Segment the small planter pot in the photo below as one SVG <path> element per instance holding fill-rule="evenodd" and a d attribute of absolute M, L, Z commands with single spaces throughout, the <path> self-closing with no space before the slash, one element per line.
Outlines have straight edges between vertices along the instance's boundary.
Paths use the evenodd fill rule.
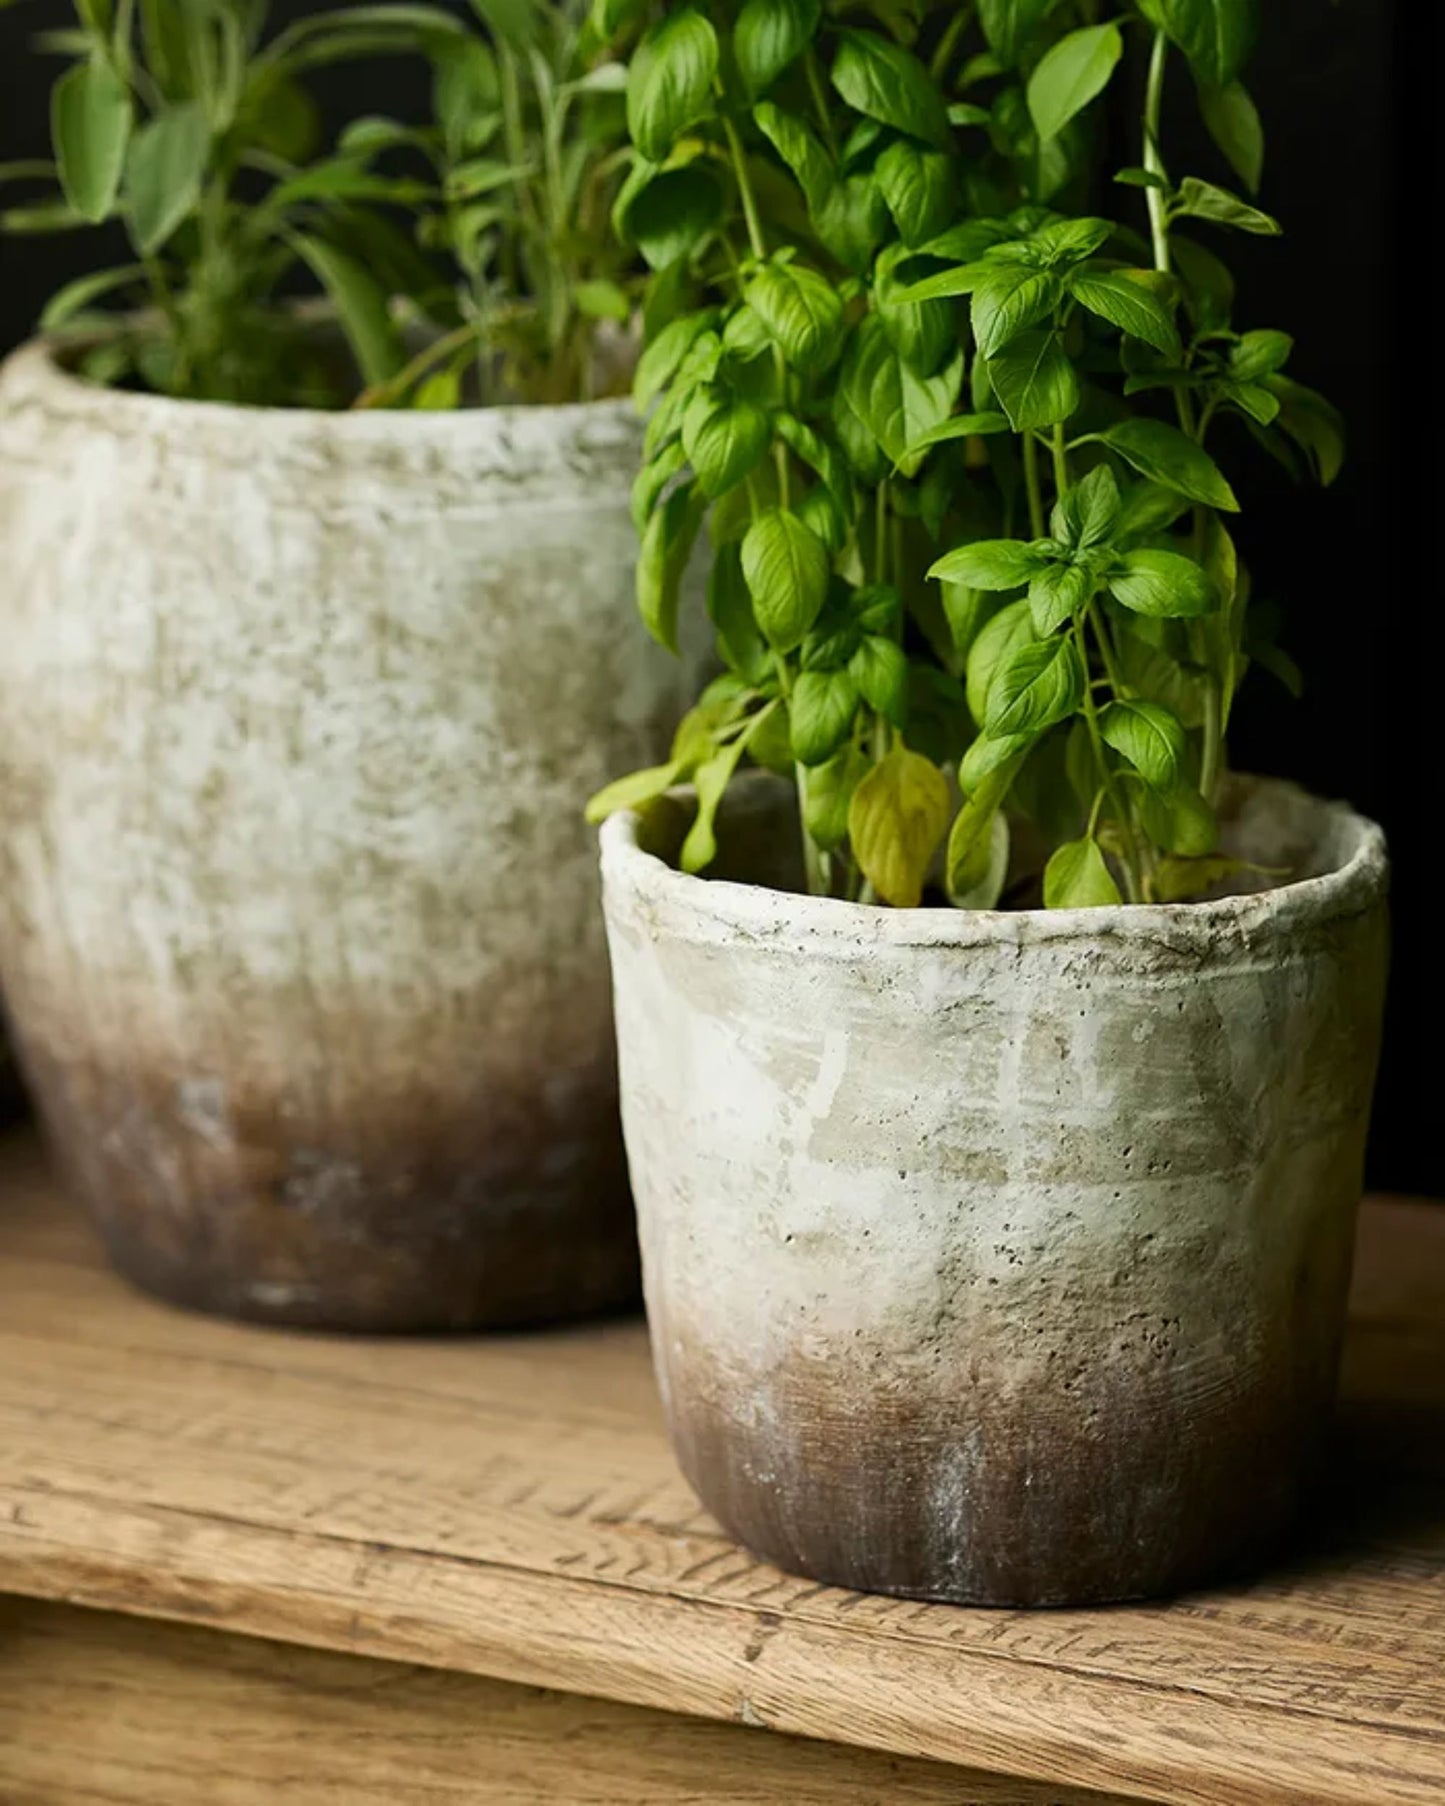
<path fill-rule="evenodd" d="M 1058 912 L 887 911 L 677 873 L 678 803 L 603 828 L 603 867 L 621 1054 L 624 1123 L 639 1215 L 653 1350 L 675 1449 L 694 1490 L 729 1531 L 778 1566 L 848 1588 L 989 1605 L 1088 1603 L 1169 1592 L 1249 1564 L 1281 1533 L 1305 1485 L 1332 1402 L 1377 1045 L 1386 955 L 1386 855 L 1374 825 L 1281 784 L 1242 785 L 1231 841 L 1247 857 L 1300 874 L 1284 887 L 1189 905 Z M 784 828 L 755 793 L 734 819 L 736 869 Z"/>
<path fill-rule="evenodd" d="M 286 1323 L 370 1330 L 469 1328 L 593 1311 L 636 1295 L 636 1254 L 616 1110 L 614 1051 L 592 837 L 579 811 L 610 774 L 657 757 L 683 701 L 685 676 L 636 626 L 628 491 L 642 432 L 628 403 L 450 413 L 327 414 L 188 403 L 101 389 L 71 378 L 39 345 L 16 354 L 0 379 L 0 967 L 23 1061 L 56 1146 L 119 1268 L 150 1290 L 203 1309 Z"/>

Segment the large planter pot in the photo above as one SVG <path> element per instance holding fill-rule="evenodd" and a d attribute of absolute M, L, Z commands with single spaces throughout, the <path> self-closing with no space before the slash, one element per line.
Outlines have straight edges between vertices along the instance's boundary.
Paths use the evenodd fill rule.
<path fill-rule="evenodd" d="M 7 364 L 0 386 L 0 968 L 23 1059 L 56 1147 L 120 1269 L 148 1288 L 189 1305 L 273 1321 L 372 1330 L 478 1327 L 594 1310 L 636 1295 L 636 1257 L 616 1108 L 610 1008 L 592 839 L 579 814 L 586 795 L 616 771 L 656 758 L 683 699 L 677 663 L 648 645 L 635 620 L 628 493 L 642 430 L 627 403 L 436 414 L 324 414 L 176 402 L 85 385 L 33 347 Z"/>
<path fill-rule="evenodd" d="M 638 1208 L 653 1350 L 677 1455 L 696 1492 L 727 1529 L 778 1566 L 849 1588 L 996 1605 L 1096 1602 L 1172 1591 L 1252 1561 L 1285 1526 L 1308 1477 L 1332 1399 L 1378 1039 L 1386 948 L 1385 850 L 1374 825 L 1280 784 L 1247 787 L 1232 834 L 1242 852 L 1298 876 L 1278 889 L 1189 905 L 1058 912 L 887 911 L 678 874 L 676 805 L 607 823 L 602 858 L 620 1040 L 624 1123 Z"/>

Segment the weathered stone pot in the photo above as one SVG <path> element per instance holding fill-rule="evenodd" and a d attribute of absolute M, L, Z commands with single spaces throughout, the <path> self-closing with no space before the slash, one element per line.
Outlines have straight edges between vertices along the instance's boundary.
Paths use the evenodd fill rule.
<path fill-rule="evenodd" d="M 119 1267 L 143 1286 L 189 1305 L 271 1321 L 370 1330 L 468 1328 L 591 1311 L 636 1296 L 636 1252 L 616 1108 L 615 1060 L 592 835 L 579 816 L 584 797 L 616 771 L 656 758 L 683 700 L 677 662 L 649 646 L 635 620 L 628 493 L 642 430 L 627 402 L 450 413 L 323 414 L 177 402 L 86 385 L 34 346 L 12 358 L 0 379 L 0 965 L 23 1059 L 56 1147 Z"/>
<path fill-rule="evenodd" d="M 1231 833 L 1241 851 L 1299 875 L 1278 889 L 1189 905 L 1061 912 L 890 911 L 681 875 L 670 866 L 679 806 L 613 818 L 603 830 L 604 881 L 620 1040 L 624 1123 L 639 1216 L 654 1353 L 675 1450 L 697 1494 L 728 1530 L 778 1566 L 849 1588 L 993 1605 L 1087 1603 L 1168 1592 L 1250 1563 L 1280 1534 L 1301 1495 L 1331 1407 L 1379 1031 L 1386 945 L 1385 849 L 1374 825 L 1281 784 L 1249 787 Z"/>

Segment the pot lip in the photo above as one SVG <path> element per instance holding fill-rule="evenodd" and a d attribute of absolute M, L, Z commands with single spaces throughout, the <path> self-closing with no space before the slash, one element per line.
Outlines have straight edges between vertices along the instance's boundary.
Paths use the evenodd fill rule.
<path fill-rule="evenodd" d="M 59 360 L 62 350 L 83 341 L 84 335 L 39 335 L 24 342 L 0 363 L 0 405 L 7 408 L 24 399 L 55 413 L 110 429 L 120 421 L 159 427 L 182 418 L 197 425 L 234 429 L 238 420 L 281 435 L 329 433 L 357 445 L 384 438 L 391 445 L 401 437 L 422 445 L 452 442 L 461 437 L 481 441 L 503 438 L 545 423 L 554 437 L 558 428 L 580 431 L 589 424 L 617 419 L 642 427 L 630 395 L 563 403 L 514 403 L 448 410 L 380 410 L 328 409 L 181 399 L 145 391 L 109 388 L 76 375 Z"/>
<path fill-rule="evenodd" d="M 603 822 L 599 836 L 607 913 L 612 917 L 616 893 L 631 893 L 645 906 L 666 908 L 670 932 L 693 930 L 711 938 L 718 930 L 752 936 L 803 940 L 856 956 L 860 941 L 879 947 L 974 947 L 992 944 L 1166 942 L 1217 948 L 1223 934 L 1238 939 L 1261 927 L 1315 926 L 1330 919 L 1361 914 L 1383 901 L 1388 888 L 1388 860 L 1383 829 L 1345 803 L 1322 800 L 1286 780 L 1238 776 L 1252 791 L 1269 790 L 1310 804 L 1355 841 L 1344 863 L 1325 873 L 1248 894 L 1172 904 L 1144 903 L 1098 908 L 969 911 L 943 908 L 892 909 L 682 873 L 639 845 L 640 811 L 620 811 Z"/>

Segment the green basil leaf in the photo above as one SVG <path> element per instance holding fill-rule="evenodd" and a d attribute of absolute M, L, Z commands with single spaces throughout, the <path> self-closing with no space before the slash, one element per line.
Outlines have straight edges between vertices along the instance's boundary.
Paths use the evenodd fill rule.
<path fill-rule="evenodd" d="M 1046 564 L 1030 582 L 1028 599 L 1034 631 L 1042 637 L 1052 634 L 1086 606 L 1096 588 L 1096 579 L 1086 567 L 1060 562 Z"/>
<path fill-rule="evenodd" d="M 756 100 L 807 47 L 817 29 L 820 13 L 819 0 L 745 0 L 734 27 L 733 48 L 739 75 L 750 99 Z"/>
<path fill-rule="evenodd" d="M 87 274 L 67 284 L 50 297 L 40 317 L 39 324 L 41 332 L 51 332 L 60 328 L 103 296 L 145 278 L 144 265 L 132 264 L 126 266 Z"/>
<path fill-rule="evenodd" d="M 806 829 L 813 841 L 825 852 L 835 851 L 846 840 L 850 805 L 854 792 L 871 768 L 871 759 L 851 742 L 830 760 L 805 770 L 803 777 L 803 812 Z"/>
<path fill-rule="evenodd" d="M 904 287 L 899 293 L 898 299 L 905 302 L 921 303 L 970 295 L 983 283 L 996 275 L 999 266 L 993 263 L 978 261 L 941 272 Z"/>
<path fill-rule="evenodd" d="M 1258 26 L 1257 0 L 1152 0 L 1158 22 L 1176 45 L 1186 54 L 1199 80 L 1220 87 L 1234 80 L 1253 48 Z"/>
<path fill-rule="evenodd" d="M 684 872 L 695 874 L 705 870 L 717 856 L 717 842 L 715 824 L 717 811 L 747 744 L 748 735 L 743 733 L 719 748 L 699 765 L 693 775 L 693 783 L 698 799 L 698 811 L 680 850 L 679 865 Z"/>
<path fill-rule="evenodd" d="M 746 286 L 745 297 L 793 368 L 812 375 L 826 368 L 836 357 L 840 343 L 843 307 L 835 287 L 819 274 L 794 262 L 764 265 Z"/>
<path fill-rule="evenodd" d="M 1003 414 L 992 411 L 982 411 L 952 416 L 927 432 L 906 449 L 910 457 L 925 452 L 935 445 L 963 437 L 986 436 L 1010 430 L 1008 420 Z"/>
<path fill-rule="evenodd" d="M 1003 65 L 1010 67 L 1017 65 L 1030 39 L 1041 24 L 1053 4 L 1053 0 L 979 0 L 979 20 L 989 46 Z"/>
<path fill-rule="evenodd" d="M 999 856 L 995 824 L 1003 801 L 1021 764 L 1030 736 L 1018 736 L 1024 747 L 989 770 L 967 796 L 952 824 L 945 859 L 945 886 L 951 900 L 971 897 L 986 885 Z"/>
<path fill-rule="evenodd" d="M 1305 452 L 1319 482 L 1326 487 L 1333 482 L 1343 463 L 1345 445 L 1343 420 L 1340 414 L 1324 396 L 1279 372 L 1265 378 L 1267 388 L 1281 403 L 1277 424 Z"/>
<path fill-rule="evenodd" d="M 900 909 L 918 906 L 930 864 L 949 825 L 951 802 L 947 779 L 932 761 L 898 743 L 868 774 L 855 789 L 849 812 L 849 831 L 854 856 L 862 873 L 882 900 Z"/>
<path fill-rule="evenodd" d="M 1033 230 L 1017 248 L 1020 253 L 1029 252 L 1046 267 L 1053 268 L 1078 263 L 1089 257 L 1102 246 L 1115 230 L 1113 223 L 1095 216 L 1052 221 Z M 993 255 L 1002 255 L 1002 246 Z"/>
<path fill-rule="evenodd" d="M 1099 716 L 1099 731 L 1105 742 L 1124 757 L 1154 789 L 1167 793 L 1174 789 L 1179 780 L 1186 750 L 1185 732 L 1177 718 L 1167 709 L 1157 704 L 1134 700 L 1121 700 L 1109 704 Z"/>
<path fill-rule="evenodd" d="M 1013 340 L 1000 352 L 985 361 L 992 390 L 1017 433 L 1066 421 L 1079 405 L 1078 378 L 1054 331 L 1028 331 Z"/>
<path fill-rule="evenodd" d="M 55 83 L 51 93 L 51 129 L 61 187 L 73 212 L 94 224 L 105 219 L 112 210 L 123 172 L 132 123 L 131 94 L 106 57 L 97 53 L 66 71 Z"/>
<path fill-rule="evenodd" d="M 1209 803 L 1194 789 L 1182 785 L 1168 797 L 1146 791 L 1140 799 L 1141 822 L 1153 843 L 1171 853 L 1185 857 L 1202 857 L 1213 853 L 1218 843 L 1218 824 Z"/>
<path fill-rule="evenodd" d="M 1016 650 L 995 674 L 989 686 L 982 725 L 990 737 L 1039 731 L 1075 713 L 1083 697 L 1084 673 L 1070 639 L 1057 637 L 1027 644 Z"/>
<path fill-rule="evenodd" d="M 1061 279 L 1052 273 L 1008 264 L 984 276 L 972 290 L 972 326 L 980 353 L 988 359 L 994 356 L 1029 327 L 1052 314 L 1064 294 Z"/>
<path fill-rule="evenodd" d="M 907 656 L 897 641 L 882 635 L 868 635 L 863 639 L 849 662 L 849 671 L 859 693 L 870 708 L 899 728 L 906 724 L 909 672 Z"/>
<path fill-rule="evenodd" d="M 1027 89 L 1028 108 L 1041 143 L 1052 139 L 1105 88 L 1122 54 L 1122 38 L 1116 24 L 1083 27 L 1064 36 L 1047 51 L 1029 78 Z"/>
<path fill-rule="evenodd" d="M 1047 566 L 1048 560 L 1028 542 L 1007 539 L 972 542 L 957 548 L 938 559 L 927 572 L 927 577 L 960 583 L 977 590 L 1002 591 L 1022 587 Z"/>
<path fill-rule="evenodd" d="M 839 43 L 830 76 L 839 94 L 853 109 L 906 135 L 946 148 L 951 137 L 944 102 L 937 86 L 920 60 L 900 45 L 877 34 L 848 28 L 838 32 Z"/>
<path fill-rule="evenodd" d="M 1207 130 L 1249 192 L 1257 193 L 1261 182 L 1264 152 L 1263 130 L 1259 115 L 1249 94 L 1241 83 L 1234 81 L 1220 87 L 1201 82 L 1198 89 L 1201 111 Z"/>
<path fill-rule="evenodd" d="M 663 271 L 690 254 L 722 220 L 725 198 L 721 184 L 711 170 L 698 162 L 656 173 L 632 195 L 623 215 L 625 232 L 637 246 L 651 269 Z"/>
<path fill-rule="evenodd" d="M 585 819 L 595 827 L 613 814 L 626 810 L 638 809 L 662 795 L 685 776 L 685 762 L 674 760 L 665 764 L 637 771 L 615 780 L 593 795 L 586 804 Z"/>
<path fill-rule="evenodd" d="M 742 571 L 738 543 L 725 543 L 716 548 L 708 581 L 707 603 L 708 611 L 716 629 L 719 652 L 729 667 L 750 683 L 759 681 L 772 664 L 766 645 L 754 619 L 751 600 Z"/>
<path fill-rule="evenodd" d="M 1117 483 L 1108 465 L 1102 463 L 1070 488 L 1056 503 L 1051 515 L 1050 528 L 1054 537 L 1067 546 L 1087 549 L 1108 539 L 1121 518 L 1122 504 Z"/>
<path fill-rule="evenodd" d="M 1233 491 L 1208 453 L 1179 429 L 1164 422 L 1143 418 L 1132 418 L 1115 424 L 1098 437 L 1142 475 L 1195 501 L 1229 512 L 1239 511 Z"/>
<path fill-rule="evenodd" d="M 680 600 L 680 585 L 703 515 L 705 503 L 693 484 L 685 482 L 672 490 L 651 516 L 641 541 L 636 576 L 638 607 L 647 630 L 660 644 L 675 652 L 677 648 L 677 624 Z"/>
<path fill-rule="evenodd" d="M 1195 561 L 1177 553 L 1147 548 L 1130 551 L 1106 577 L 1107 586 L 1117 602 L 1139 614 L 1159 618 L 1190 617 L 1208 613 L 1217 601 L 1206 573 Z"/>
<path fill-rule="evenodd" d="M 1120 891 L 1096 842 L 1091 837 L 1064 843 L 1052 854 L 1044 870 L 1043 890 L 1045 907 L 1051 909 L 1086 908 L 1116 906 L 1122 902 Z"/>
<path fill-rule="evenodd" d="M 966 655 L 966 702 L 975 723 L 982 723 L 986 716 L 988 695 L 995 678 L 1017 651 L 1035 640 L 1029 604 L 1026 597 L 1005 606 L 978 628 Z"/>
<path fill-rule="evenodd" d="M 125 196 L 130 238 L 142 257 L 157 252 L 200 201 L 200 187 L 211 150 L 211 126 L 201 101 L 183 101 L 149 120 L 132 139 L 125 169 Z"/>
<path fill-rule="evenodd" d="M 627 120 L 629 132 L 641 155 L 653 164 L 663 162 L 677 139 L 690 127 L 710 116 L 714 108 L 713 85 L 719 63 L 719 47 L 713 26 L 701 12 L 689 6 L 668 14 L 649 30 L 631 59 L 627 92 Z"/>
<path fill-rule="evenodd" d="M 1274 329 L 1256 329 L 1244 333 L 1230 349 L 1228 363 L 1231 377 L 1239 382 L 1251 382 L 1282 369 L 1293 351 L 1293 341 L 1289 334 Z"/>
<path fill-rule="evenodd" d="M 808 126 L 772 102 L 762 101 L 753 110 L 754 121 L 796 178 L 811 213 L 816 214 L 834 188 L 836 177 L 831 160 L 819 139 Z"/>
<path fill-rule="evenodd" d="M 682 442 L 689 461 L 705 493 L 713 498 L 744 479 L 766 455 L 771 441 L 770 421 L 763 409 L 713 384 L 696 392 L 682 421 Z"/>
<path fill-rule="evenodd" d="M 848 669 L 804 670 L 797 675 L 790 702 L 791 739 L 794 756 L 804 766 L 818 765 L 829 759 L 850 735 L 859 700 L 859 689 Z"/>
<path fill-rule="evenodd" d="M 673 439 L 653 458 L 642 465 L 634 479 L 631 490 L 630 507 L 634 528 L 639 536 L 643 534 L 654 509 L 668 485 L 680 472 L 685 461 L 684 448 L 680 439 Z"/>
<path fill-rule="evenodd" d="M 1176 363 L 1182 358 L 1182 348 L 1177 330 L 1168 310 L 1151 290 L 1124 273 L 1078 269 L 1068 279 L 1069 292 L 1081 305 L 1126 333 L 1148 344 Z"/>
<path fill-rule="evenodd" d="M 982 788 L 986 779 L 1006 766 L 1017 767 L 1023 755 L 1039 736 L 1032 732 L 1021 733 L 998 737 L 981 734 L 971 743 L 960 764 L 958 773 L 960 786 L 966 796 L 972 796 Z"/>
<path fill-rule="evenodd" d="M 742 567 L 759 625 L 774 648 L 785 653 L 798 645 L 820 613 L 827 593 L 831 562 L 826 547 L 810 528 L 787 509 L 774 507 L 758 517 L 745 534 L 741 549 Z"/>
<path fill-rule="evenodd" d="M 954 213 L 957 195 L 955 172 L 951 159 L 938 151 L 928 150 L 907 139 L 897 139 L 881 152 L 873 169 L 880 189 L 905 246 L 917 247 L 943 230 Z"/>
<path fill-rule="evenodd" d="M 1279 236 L 1283 230 L 1274 218 L 1223 188 L 1195 177 L 1185 177 L 1170 208 L 1171 217 L 1195 217 L 1232 227 L 1258 236 Z"/>
<path fill-rule="evenodd" d="M 877 315 L 867 316 L 850 340 L 839 380 L 835 411 L 845 448 L 850 450 L 850 419 L 879 447 L 885 460 L 910 477 L 915 474 L 924 454 L 909 450 L 951 415 L 961 386 L 963 365 L 959 354 L 937 375 L 921 378 L 899 355 Z"/>
<path fill-rule="evenodd" d="M 716 326 L 716 310 L 704 308 L 669 321 L 640 355 L 634 378 L 633 395 L 639 411 L 643 411 L 672 378 L 685 355 L 702 332 Z"/>
<path fill-rule="evenodd" d="M 823 244 L 845 267 L 859 274 L 865 272 L 873 255 L 889 232 L 889 214 L 881 192 L 871 173 L 849 175 L 832 183 L 812 210 L 814 225 Z"/>

